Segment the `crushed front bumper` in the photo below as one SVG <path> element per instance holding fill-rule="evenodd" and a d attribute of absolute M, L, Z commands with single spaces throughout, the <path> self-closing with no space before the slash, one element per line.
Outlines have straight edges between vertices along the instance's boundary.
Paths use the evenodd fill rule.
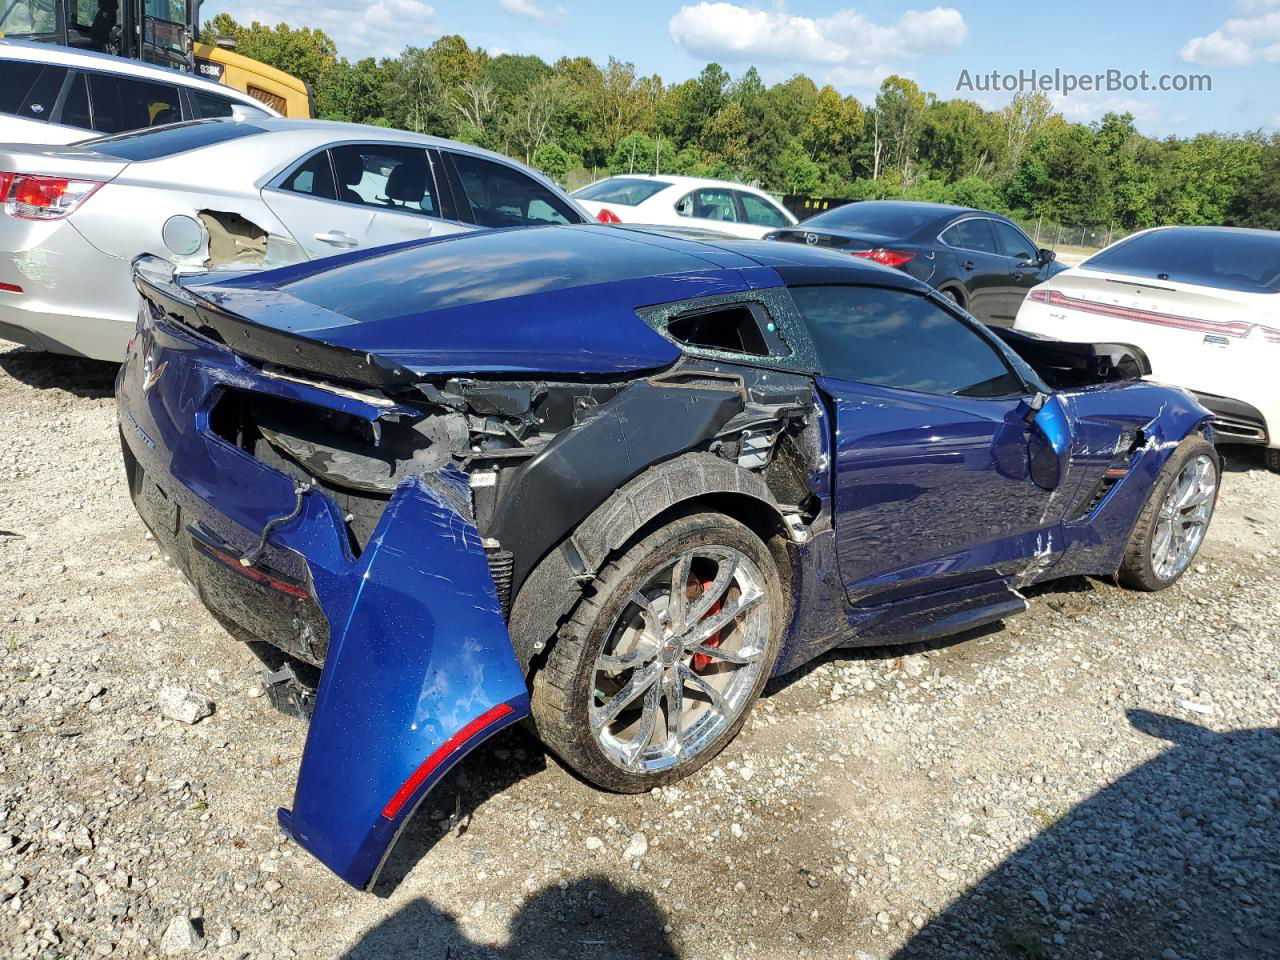
<path fill-rule="evenodd" d="M 354 556 L 341 512 L 330 495 L 307 489 L 211 432 L 208 413 L 224 389 L 257 390 L 359 413 L 360 401 L 266 378 L 226 348 L 162 321 L 143 324 L 117 380 L 119 420 L 131 490 L 140 515 L 211 611 L 227 625 L 283 648 L 310 651 L 322 670 L 292 807 L 278 811 L 283 830 L 346 881 L 362 890 L 371 886 L 399 831 L 441 775 L 485 738 L 529 714 L 528 692 L 510 641 L 471 507 L 467 476 L 453 467 L 406 479 L 397 487 L 363 551 Z M 271 522 L 292 516 L 272 527 L 259 562 L 247 567 L 241 561 Z"/>

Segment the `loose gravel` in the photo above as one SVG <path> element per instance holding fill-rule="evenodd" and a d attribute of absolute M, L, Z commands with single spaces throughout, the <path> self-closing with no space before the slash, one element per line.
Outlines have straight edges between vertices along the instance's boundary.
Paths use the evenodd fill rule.
<path fill-rule="evenodd" d="M 429 958 L 963 958 L 1205 958 L 1280 957 L 1280 475 L 1266 474 L 1256 453 L 1232 451 L 1218 515 L 1194 570 L 1169 592 L 1136 595 L 1102 581 L 1075 579 L 1033 590 L 1031 611 L 998 627 L 927 646 L 837 652 L 771 685 L 736 744 L 691 780 L 641 797 L 603 794 L 572 777 L 520 729 L 497 736 L 439 785 L 405 833 L 373 894 L 352 892 L 278 832 L 274 809 L 289 804 L 306 727 L 271 710 L 258 682 L 259 661 L 210 619 L 134 517 L 124 481 L 110 391 L 114 368 L 0 345 L 0 955 L 8 957 Z"/>

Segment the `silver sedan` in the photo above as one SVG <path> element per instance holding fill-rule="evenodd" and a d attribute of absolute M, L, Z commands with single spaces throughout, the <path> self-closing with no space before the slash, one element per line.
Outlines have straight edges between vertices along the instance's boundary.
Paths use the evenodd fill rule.
<path fill-rule="evenodd" d="M 272 118 L 234 121 L 197 121 L 59 147 L 0 145 L 0 336 L 37 348 L 107 360 L 121 360 L 134 327 L 137 301 L 129 263 L 143 252 L 165 256 L 182 272 L 264 269 L 364 248 L 478 229 L 591 220 L 580 207 L 541 175 L 497 154 L 447 140 L 370 126 Z"/>

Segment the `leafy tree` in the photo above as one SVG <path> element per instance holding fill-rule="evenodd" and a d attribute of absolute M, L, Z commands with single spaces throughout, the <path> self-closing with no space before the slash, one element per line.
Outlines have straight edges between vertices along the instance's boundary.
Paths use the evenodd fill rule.
<path fill-rule="evenodd" d="M 1280 134 L 1276 134 L 1260 149 L 1257 169 L 1242 179 L 1226 218 L 1227 225 L 1276 230 L 1280 230 Z"/>
<path fill-rule="evenodd" d="M 576 165 L 574 159 L 563 149 L 557 143 L 543 143 L 533 155 L 533 166 L 540 170 L 549 178 L 558 183 L 564 183 L 568 173 Z"/>

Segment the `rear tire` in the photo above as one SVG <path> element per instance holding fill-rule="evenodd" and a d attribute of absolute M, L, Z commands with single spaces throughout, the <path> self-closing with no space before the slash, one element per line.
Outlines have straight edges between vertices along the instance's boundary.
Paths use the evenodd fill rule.
<path fill-rule="evenodd" d="M 1129 588 L 1147 591 L 1162 590 L 1177 582 L 1195 558 L 1206 534 L 1216 505 L 1221 475 L 1221 461 L 1213 446 L 1200 435 L 1185 438 L 1168 460 L 1157 479 L 1132 533 L 1118 575 L 1119 581 Z"/>
<path fill-rule="evenodd" d="M 679 517 L 633 543 L 594 580 L 594 592 L 579 603 L 565 632 L 550 649 L 546 663 L 533 680 L 532 713 L 540 739 L 569 766 L 591 783 L 616 792 L 641 792 L 684 778 L 712 759 L 736 736 L 772 670 L 784 626 L 784 598 L 777 567 L 767 546 L 746 526 L 720 513 L 700 512 Z M 717 617 L 727 621 L 699 642 L 697 631 Z M 683 590 L 673 587 L 684 574 Z"/>
<path fill-rule="evenodd" d="M 1280 473 L 1280 448 L 1267 448 L 1264 455 L 1266 467 L 1273 472 Z"/>

